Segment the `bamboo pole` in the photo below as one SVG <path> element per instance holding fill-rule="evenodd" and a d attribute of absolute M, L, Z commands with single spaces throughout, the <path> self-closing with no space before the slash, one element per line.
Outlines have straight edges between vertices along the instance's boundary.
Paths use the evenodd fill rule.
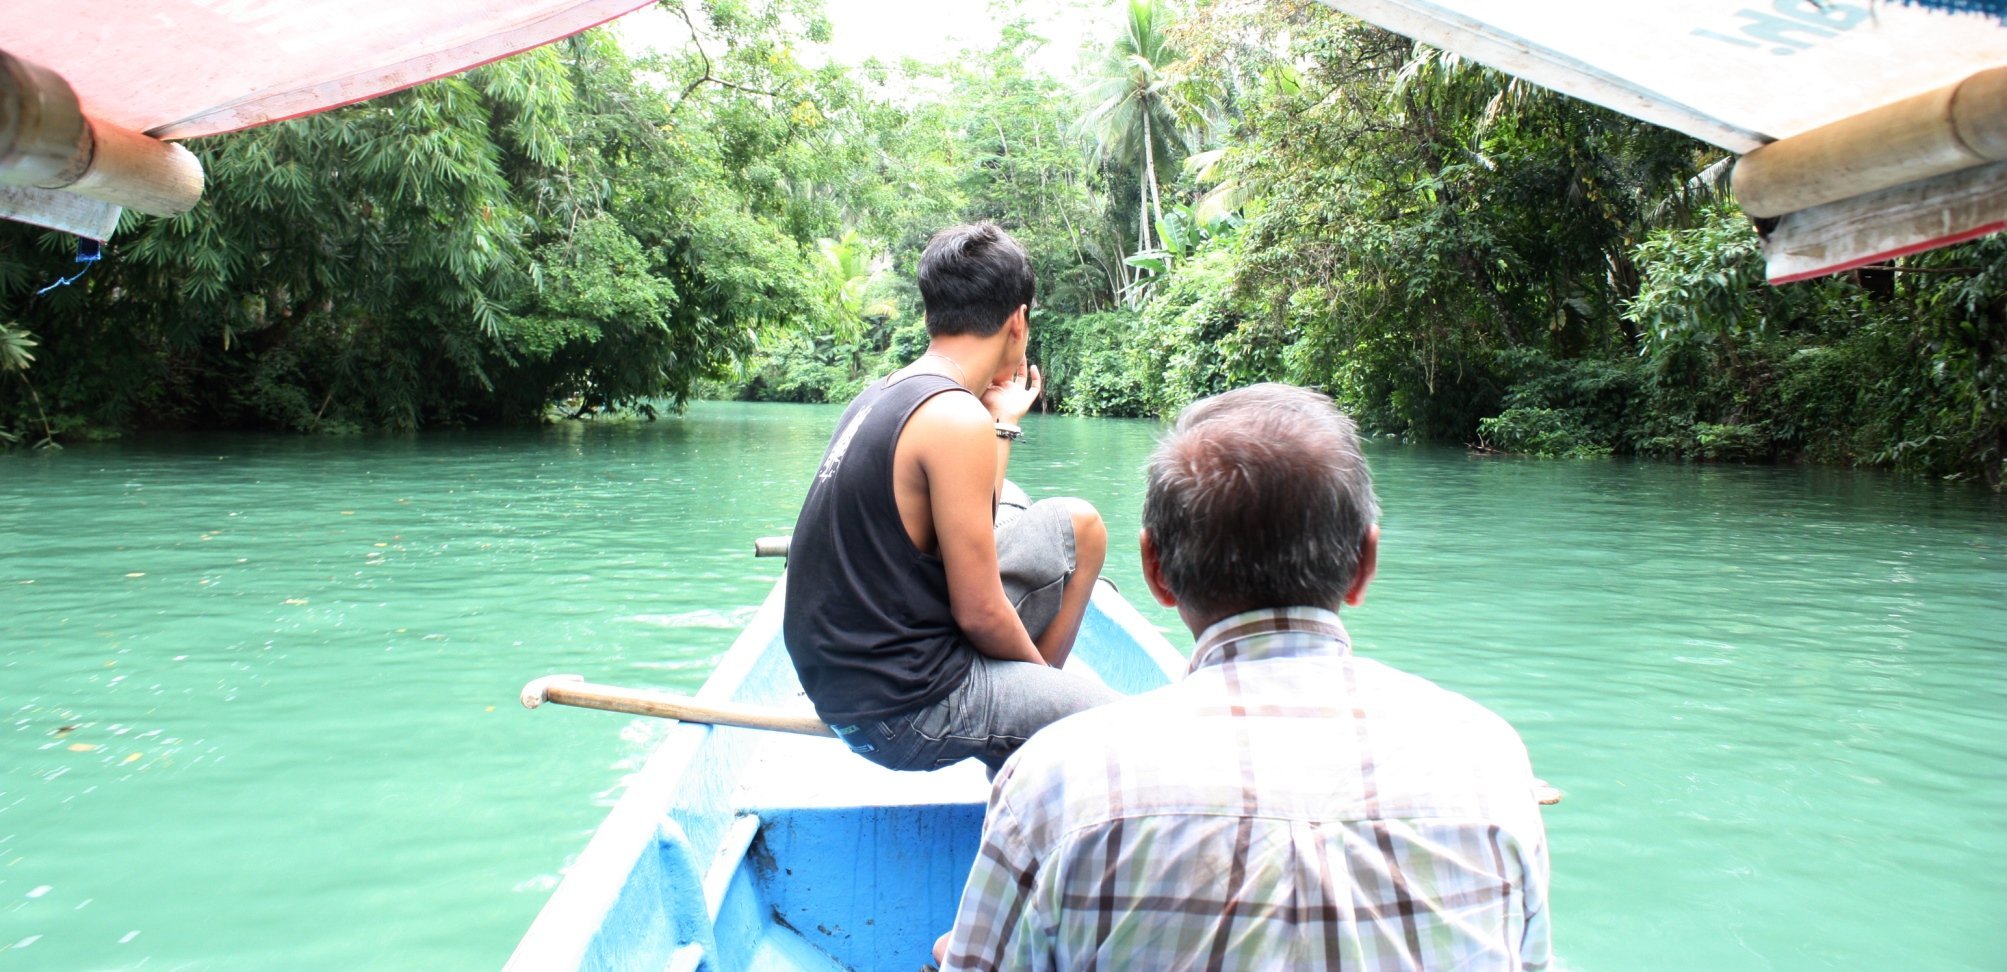
<path fill-rule="evenodd" d="M 529 682 L 520 693 L 523 707 L 533 709 L 546 702 L 631 714 L 667 718 L 685 722 L 767 730 L 834 738 L 836 733 L 816 717 L 767 707 L 734 703 L 708 703 L 686 697 L 650 691 L 586 683 L 580 674 L 549 675 Z M 755 538 L 755 555 L 759 557 L 788 556 L 789 536 Z M 1534 778 L 1534 795 L 1542 807 L 1561 803 L 1562 793 L 1543 779 Z"/>
<path fill-rule="evenodd" d="M 832 738 L 836 733 L 814 716 L 761 706 L 732 703 L 710 703 L 665 693 L 587 683 L 580 675 L 551 675 L 528 682 L 521 694 L 522 705 L 533 709 L 546 702 L 577 707 L 672 719 L 684 722 L 775 731 Z M 1545 807 L 1560 803 L 1562 792 L 1538 777 L 1533 781 L 1536 800 Z"/>
<path fill-rule="evenodd" d="M 86 116 L 71 86 L 54 72 L 0 51 L 0 182 L 44 189 L 65 190 L 151 215 L 169 216 L 187 212 L 199 202 L 204 185 L 200 162 L 187 149 Z"/>
<path fill-rule="evenodd" d="M 836 733 L 812 714 L 737 703 L 711 703 L 666 693 L 586 683 L 581 675 L 552 675 L 530 681 L 521 692 L 523 706 L 534 709 L 545 702 L 713 725 L 759 729 L 833 738 Z"/>
<path fill-rule="evenodd" d="M 2007 66 L 1979 72 L 1959 82 L 1883 106 L 1758 148 L 1739 159 L 1731 176 L 1734 194 L 1743 211 L 1754 217 L 1776 217 L 1996 161 L 2007 160 Z"/>

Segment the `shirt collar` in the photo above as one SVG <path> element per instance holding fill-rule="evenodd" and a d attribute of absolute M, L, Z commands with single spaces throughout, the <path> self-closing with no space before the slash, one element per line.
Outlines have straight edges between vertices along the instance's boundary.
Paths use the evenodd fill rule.
<path fill-rule="evenodd" d="M 1191 658 L 1189 672 L 1225 661 L 1229 645 L 1238 660 L 1323 654 L 1349 655 L 1351 647 L 1348 634 L 1335 611 L 1316 607 L 1292 607 L 1251 610 L 1230 616 L 1211 625 L 1201 634 Z"/>

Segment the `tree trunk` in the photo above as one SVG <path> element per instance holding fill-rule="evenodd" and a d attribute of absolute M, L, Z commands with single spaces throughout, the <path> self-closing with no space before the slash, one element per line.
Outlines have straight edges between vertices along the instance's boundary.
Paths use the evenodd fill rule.
<path fill-rule="evenodd" d="M 17 375 L 29 392 L 43 427 L 44 437 L 36 444 L 35 448 L 42 449 L 58 449 L 62 448 L 55 440 L 52 426 L 47 417 L 45 409 L 37 391 L 24 372 L 16 371 Z"/>
<path fill-rule="evenodd" d="M 1151 248 L 1148 223 L 1147 185 L 1141 185 L 1139 189 L 1139 240 L 1137 254 L 1145 253 Z M 1133 288 L 1139 283 L 1144 272 L 1142 268 L 1128 265 L 1125 260 L 1123 277 L 1125 282 L 1124 288 L 1132 291 L 1129 298 L 1132 302 L 1134 298 Z"/>
<path fill-rule="evenodd" d="M 1154 164 L 1154 139 L 1150 113 L 1146 102 L 1143 110 L 1145 166 L 1145 186 L 1152 204 L 1150 214 L 1156 223 L 1162 223 L 1161 202 L 1157 186 Z"/>
<path fill-rule="evenodd" d="M 1149 222 L 1148 184 L 1146 180 L 1139 185 L 1139 207 L 1138 211 L 1139 231 L 1139 242 L 1137 253 L 1142 253 L 1152 249 Z M 1149 177 L 1146 170 L 1145 179 Z"/>

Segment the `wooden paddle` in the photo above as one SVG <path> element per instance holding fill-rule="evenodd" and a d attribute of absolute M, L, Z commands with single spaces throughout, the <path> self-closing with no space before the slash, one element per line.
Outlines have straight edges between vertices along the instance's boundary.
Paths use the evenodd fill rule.
<path fill-rule="evenodd" d="M 563 674 L 534 679 L 523 688 L 520 698 L 525 708 L 535 708 L 546 702 L 579 707 L 664 718 L 693 723 L 759 729 L 835 738 L 835 732 L 810 713 L 737 703 L 716 703 L 652 691 L 587 683 L 581 675 Z"/>

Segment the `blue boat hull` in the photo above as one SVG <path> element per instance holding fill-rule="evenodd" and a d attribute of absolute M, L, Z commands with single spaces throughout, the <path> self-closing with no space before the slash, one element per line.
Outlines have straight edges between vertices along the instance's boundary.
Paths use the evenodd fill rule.
<path fill-rule="evenodd" d="M 931 943 L 950 923 L 977 846 L 988 787 L 980 766 L 972 761 L 934 773 L 891 773 L 858 758 L 832 739 L 687 724 L 676 726 L 634 779 L 538 917 L 510 960 L 509 969 L 761 970 L 915 970 L 928 960 Z M 1126 695 L 1161 687 L 1182 672 L 1184 659 L 1110 587 L 1098 587 L 1070 662 Z M 698 694 L 706 701 L 735 701 L 797 709 L 808 707 L 780 638 L 782 581 Z"/>

